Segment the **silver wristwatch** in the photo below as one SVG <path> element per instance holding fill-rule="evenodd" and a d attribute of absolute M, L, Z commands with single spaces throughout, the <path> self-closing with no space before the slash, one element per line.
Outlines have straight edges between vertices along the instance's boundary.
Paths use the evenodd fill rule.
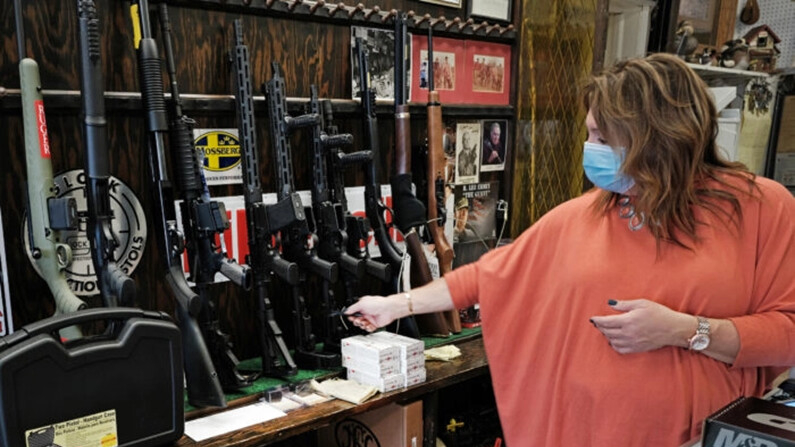
<path fill-rule="evenodd" d="M 690 350 L 699 351 L 706 349 L 710 343 L 710 322 L 705 318 L 697 316 L 698 324 L 696 332 L 688 341 L 689 347 Z"/>

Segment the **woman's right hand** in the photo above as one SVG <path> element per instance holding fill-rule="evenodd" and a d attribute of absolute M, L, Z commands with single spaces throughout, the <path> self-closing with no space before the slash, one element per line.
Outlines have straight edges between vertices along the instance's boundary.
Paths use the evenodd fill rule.
<path fill-rule="evenodd" d="M 391 295 L 386 297 L 380 296 L 363 296 L 357 302 L 346 309 L 345 314 L 354 325 L 369 332 L 372 332 L 379 328 L 384 326 L 401 317 L 401 312 L 406 305 L 405 299 L 401 299 L 399 295 Z"/>

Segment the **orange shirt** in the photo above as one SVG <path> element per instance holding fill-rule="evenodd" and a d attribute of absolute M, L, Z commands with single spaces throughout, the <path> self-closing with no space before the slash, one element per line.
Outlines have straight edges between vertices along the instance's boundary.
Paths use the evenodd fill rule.
<path fill-rule="evenodd" d="M 784 368 L 795 364 L 795 199 L 783 186 L 763 178 L 757 178 L 764 200 L 740 196 L 743 214 L 740 230 L 697 208 L 696 217 L 707 224 L 697 228 L 702 241 L 693 252 L 664 242 L 658 258 L 654 239 L 647 228 L 633 232 L 615 210 L 597 216 L 590 206 L 597 196 L 593 191 L 563 204 L 548 213 L 510 245 L 495 250 L 445 276 L 456 307 L 461 308 L 480 302 L 484 342 L 506 444 L 512 447 L 527 446 L 636 446 L 675 447 L 699 435 L 704 418 L 741 395 L 758 395 Z M 688 314 L 731 319 L 739 331 L 741 348 L 733 366 L 682 348 L 669 346 L 650 352 L 621 355 L 610 347 L 606 338 L 588 321 L 591 316 L 616 314 L 607 304 L 608 299 L 625 300 L 647 298 Z"/>

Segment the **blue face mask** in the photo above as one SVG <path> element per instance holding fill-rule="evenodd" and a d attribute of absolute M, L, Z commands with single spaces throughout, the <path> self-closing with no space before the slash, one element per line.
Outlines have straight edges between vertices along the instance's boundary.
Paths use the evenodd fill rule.
<path fill-rule="evenodd" d="M 607 145 L 585 142 L 584 146 L 583 163 L 585 174 L 592 183 L 598 187 L 603 189 L 621 194 L 625 193 L 634 186 L 634 180 L 630 177 L 620 173 L 620 169 L 621 163 L 626 152 L 624 148 L 616 150 Z"/>

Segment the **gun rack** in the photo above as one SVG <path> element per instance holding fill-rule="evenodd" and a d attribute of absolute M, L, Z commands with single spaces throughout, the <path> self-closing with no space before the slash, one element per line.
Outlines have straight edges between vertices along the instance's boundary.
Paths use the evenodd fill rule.
<path fill-rule="evenodd" d="M 401 12 L 394 9 L 386 10 L 376 6 L 367 9 L 361 2 L 354 6 L 349 6 L 342 2 L 336 3 L 320 0 L 316 1 L 296 0 L 167 0 L 168 4 L 184 7 L 232 11 L 278 17 L 291 17 L 295 19 L 350 25 L 365 25 L 375 27 L 392 28 L 395 16 Z M 426 30 L 431 26 L 438 35 L 452 37 L 459 36 L 474 37 L 487 40 L 510 42 L 516 39 L 515 25 L 509 24 L 504 26 L 500 24 L 461 18 L 432 17 L 428 14 L 420 15 L 408 10 L 406 23 L 409 30 L 419 31 Z"/>
<path fill-rule="evenodd" d="M 234 113 L 236 108 L 234 95 L 192 94 L 182 93 L 180 97 L 183 103 L 183 109 L 194 114 L 208 114 L 222 112 Z M 469 105 L 443 104 L 443 112 L 445 116 L 467 117 L 471 116 L 500 118 L 498 117 L 512 118 L 515 110 L 511 106 Z M 48 112 L 81 110 L 82 105 L 79 90 L 43 90 L 42 93 Z M 106 91 L 104 96 L 107 113 L 122 112 L 140 112 L 143 107 L 140 92 Z M 19 89 L 7 89 L 0 86 L 0 110 L 21 110 L 21 95 Z M 361 109 L 359 100 L 343 99 L 331 99 L 334 113 L 342 116 L 361 115 Z M 288 97 L 287 102 L 288 111 L 292 114 L 302 114 L 310 98 Z M 376 113 L 387 115 L 394 114 L 394 102 L 390 100 L 378 100 L 376 106 Z M 263 95 L 254 96 L 254 107 L 257 114 L 267 114 L 267 105 Z M 410 114 L 423 116 L 426 112 L 426 104 L 410 104 Z M 170 100 L 170 93 L 166 93 L 165 97 Z"/>

